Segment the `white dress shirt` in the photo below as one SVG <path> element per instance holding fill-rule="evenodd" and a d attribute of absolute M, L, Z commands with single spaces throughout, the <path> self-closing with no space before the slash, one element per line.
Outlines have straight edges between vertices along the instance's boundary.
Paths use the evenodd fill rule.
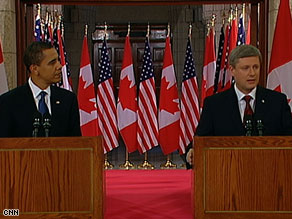
<path fill-rule="evenodd" d="M 49 112 L 51 115 L 51 104 L 50 99 L 51 93 L 50 86 L 44 90 L 41 89 L 36 85 L 32 82 L 31 78 L 29 78 L 28 83 L 30 87 L 33 94 L 33 95 L 37 109 L 38 109 L 38 104 L 40 100 L 41 97 L 40 94 L 41 91 L 44 91 L 48 94 L 45 97 L 45 101 L 48 107 Z"/>
<path fill-rule="evenodd" d="M 256 87 L 248 94 L 246 94 L 242 93 L 237 87 L 235 82 L 234 88 L 237 96 L 239 109 L 242 121 L 243 121 L 244 113 L 246 105 L 246 101 L 242 98 L 244 98 L 244 96 L 248 95 L 252 97 L 250 101 L 250 105 L 254 113 L 255 107 L 255 101 Z"/>

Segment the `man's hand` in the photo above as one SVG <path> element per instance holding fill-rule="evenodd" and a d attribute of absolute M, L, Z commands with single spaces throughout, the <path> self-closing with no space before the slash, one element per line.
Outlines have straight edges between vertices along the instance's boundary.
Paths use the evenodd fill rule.
<path fill-rule="evenodd" d="M 191 165 L 193 165 L 193 149 L 191 148 L 188 152 L 186 157 L 186 161 Z"/>

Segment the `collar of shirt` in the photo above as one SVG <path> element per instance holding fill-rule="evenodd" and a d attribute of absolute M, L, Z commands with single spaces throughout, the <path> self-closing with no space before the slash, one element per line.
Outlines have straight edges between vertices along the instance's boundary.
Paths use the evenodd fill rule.
<path fill-rule="evenodd" d="M 254 113 L 255 107 L 255 101 L 256 91 L 257 87 L 254 88 L 249 94 L 245 94 L 240 91 L 236 85 L 236 82 L 234 85 L 235 92 L 237 97 L 239 109 L 241 117 L 242 121 L 243 120 L 244 112 L 246 105 L 246 103 L 244 99 L 242 98 L 247 95 L 248 95 L 252 97 L 251 101 L 250 99 L 250 104 L 253 111 Z"/>
<path fill-rule="evenodd" d="M 31 79 L 31 76 L 28 80 L 28 83 L 33 94 L 33 98 L 34 98 L 37 109 L 38 109 L 38 103 L 40 99 L 40 95 L 39 95 L 41 91 L 44 91 L 48 94 L 45 97 L 45 101 L 48 107 L 50 115 L 51 113 L 51 107 L 50 98 L 49 98 L 51 95 L 51 91 L 50 86 L 44 90 L 40 89 L 37 85 L 35 85 Z"/>

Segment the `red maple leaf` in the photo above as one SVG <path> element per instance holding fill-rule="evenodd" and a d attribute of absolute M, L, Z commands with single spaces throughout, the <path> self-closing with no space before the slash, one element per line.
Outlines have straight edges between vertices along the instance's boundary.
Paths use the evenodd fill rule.
<path fill-rule="evenodd" d="M 175 85 L 172 85 L 171 87 L 167 89 L 168 86 L 170 82 L 167 82 L 165 77 L 164 77 L 161 82 L 161 86 L 160 105 L 160 110 L 164 110 L 163 109 L 170 113 L 174 113 L 173 114 L 178 111 L 179 111 L 178 96 L 177 89 Z"/>
<path fill-rule="evenodd" d="M 126 75 L 120 82 L 120 89 L 119 98 L 121 105 L 123 109 L 127 108 L 131 110 L 136 112 L 137 108 L 136 89 L 136 87 L 134 86 L 130 87 L 130 86 L 132 82 L 129 79 L 128 81 L 128 77 Z"/>
<path fill-rule="evenodd" d="M 91 99 L 94 99 L 95 97 L 93 84 L 85 88 L 85 82 L 81 76 L 81 80 L 79 82 L 78 98 L 79 108 L 84 111 L 88 113 L 90 113 L 95 110 L 96 110 L 96 103 L 91 101 Z"/>

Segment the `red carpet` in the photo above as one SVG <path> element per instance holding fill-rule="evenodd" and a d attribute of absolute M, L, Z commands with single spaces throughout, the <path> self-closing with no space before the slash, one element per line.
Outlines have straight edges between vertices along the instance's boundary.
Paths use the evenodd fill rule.
<path fill-rule="evenodd" d="M 192 219 L 191 187 L 191 180 L 192 170 L 132 170 L 128 171 L 124 170 L 106 170 L 106 209 L 105 218 L 109 219 Z"/>

